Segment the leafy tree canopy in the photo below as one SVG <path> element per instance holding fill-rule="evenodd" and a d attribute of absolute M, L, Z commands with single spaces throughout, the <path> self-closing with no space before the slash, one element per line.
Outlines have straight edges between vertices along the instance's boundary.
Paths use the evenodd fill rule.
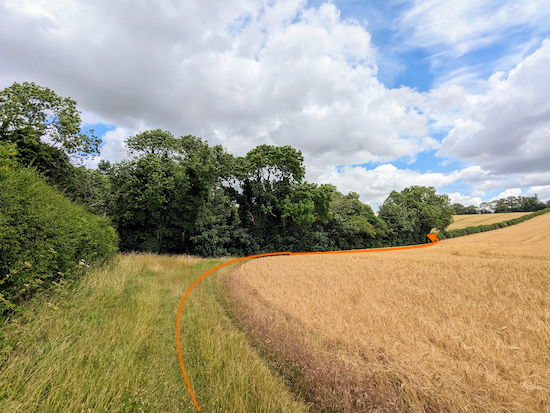
<path fill-rule="evenodd" d="M 247 153 L 246 157 L 242 158 L 238 158 L 238 167 L 237 172 L 245 179 L 252 179 L 259 183 L 265 180 L 269 181 L 276 180 L 287 180 L 297 182 L 301 182 L 305 175 L 305 168 L 303 164 L 304 159 L 301 152 L 288 145 L 280 147 L 264 144 L 258 146 Z"/>
<path fill-rule="evenodd" d="M 157 129 L 155 130 L 150 130 L 140 133 L 135 136 L 130 137 L 126 140 L 126 144 L 132 156 L 140 156 L 148 154 L 155 154 L 161 156 L 172 156 L 177 153 L 179 148 L 178 141 L 170 132 Z"/>
<path fill-rule="evenodd" d="M 407 233 L 412 231 L 412 239 L 395 239 L 399 243 L 421 243 L 426 242 L 426 234 L 430 233 L 432 229 L 444 229 L 452 223 L 452 217 L 455 211 L 447 195 L 437 195 L 435 188 L 431 187 L 417 186 L 412 186 L 400 192 L 392 191 L 380 209 L 379 216 L 388 222 L 388 226 L 395 233 Z"/>
<path fill-rule="evenodd" d="M 20 84 L 15 81 L 12 85 L 0 91 L 0 136 L 6 141 L 10 134 L 16 131 L 35 131 L 31 135 L 37 140 L 43 140 L 55 147 L 60 148 L 69 155 L 85 156 L 98 154 L 101 140 L 93 135 L 93 130 L 89 135 L 82 133 L 80 128 L 81 122 L 80 112 L 76 108 L 76 102 L 69 98 L 62 98 L 50 89 L 39 86 L 34 83 L 24 82 Z"/>

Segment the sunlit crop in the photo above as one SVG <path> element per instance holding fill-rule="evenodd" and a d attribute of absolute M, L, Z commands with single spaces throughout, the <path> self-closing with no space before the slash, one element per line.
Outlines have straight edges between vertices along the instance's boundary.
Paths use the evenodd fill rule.
<path fill-rule="evenodd" d="M 225 286 L 236 307 L 236 314 L 257 342 L 270 356 L 280 371 L 314 404 L 311 411 L 506 412 L 549 412 L 550 405 L 550 215 L 546 214 L 513 227 L 444 241 L 432 247 L 415 250 L 345 254 L 270 257 L 249 262 L 225 279 Z"/>

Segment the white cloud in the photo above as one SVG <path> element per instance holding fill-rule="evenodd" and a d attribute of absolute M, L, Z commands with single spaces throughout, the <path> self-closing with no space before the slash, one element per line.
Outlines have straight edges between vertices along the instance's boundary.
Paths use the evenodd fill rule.
<path fill-rule="evenodd" d="M 511 188 L 502 192 L 498 195 L 492 198 L 491 200 L 496 200 L 509 197 L 509 196 L 513 196 L 517 197 L 522 195 L 522 191 L 521 188 Z"/>
<path fill-rule="evenodd" d="M 529 196 L 538 195 L 538 199 L 544 202 L 546 202 L 550 200 L 550 185 L 547 185 L 543 186 L 534 186 L 529 188 L 526 192 L 526 196 Z"/>
<path fill-rule="evenodd" d="M 468 91 L 457 82 L 457 76 L 471 77 L 473 72 L 455 73 L 438 88 L 422 94 L 409 88 L 387 89 L 378 79 L 378 53 L 364 24 L 352 19 L 342 19 L 335 4 L 329 3 L 309 9 L 305 0 L 189 0 L 182 2 L 151 0 L 129 3 L 100 0 L 0 0 L 0 89 L 16 81 L 35 81 L 77 101 L 85 124 L 104 123 L 118 127 L 105 135 L 102 158 L 116 161 L 125 158 L 123 139 L 148 128 L 163 128 L 177 135 L 193 134 L 226 147 L 230 152 L 241 156 L 258 144 L 292 145 L 304 153 L 309 180 L 333 182 L 343 191 L 355 190 L 374 205 L 384 200 L 391 190 L 417 184 L 440 187 L 459 180 L 473 184 L 472 200 L 489 190 L 517 187 L 546 187 L 550 182 L 547 160 L 550 154 L 550 86 L 546 73 L 550 63 L 550 39 L 512 71 L 497 74 Z M 545 1 L 415 0 L 404 20 L 404 32 L 412 33 L 411 42 L 438 54 L 457 56 L 498 40 L 510 28 L 536 27 L 535 33 L 550 29 L 550 3 Z M 347 167 L 339 174 L 333 165 L 358 165 L 370 162 L 387 163 L 398 158 L 414 163 L 419 153 L 436 149 L 441 156 L 475 165 L 449 174 L 423 173 L 382 165 L 372 170 Z M 514 59 L 523 59 L 526 48 L 519 45 Z M 447 134 L 442 144 L 432 137 Z"/>
<path fill-rule="evenodd" d="M 447 54 L 453 57 L 458 57 L 479 48 L 502 40 L 510 30 L 531 28 L 536 27 L 539 32 L 546 32 L 550 27 L 550 3 L 544 0 L 413 0 L 411 8 L 403 16 L 402 23 L 412 34 L 409 41 L 418 46 L 433 48 L 437 47 L 440 54 Z"/>
<path fill-rule="evenodd" d="M 458 192 L 453 192 L 455 193 L 449 193 L 448 195 L 451 201 L 451 203 L 459 203 L 465 206 L 473 205 L 478 206 L 481 204 L 482 200 L 479 196 L 468 195 L 464 195 Z"/>
<path fill-rule="evenodd" d="M 392 190 L 400 191 L 407 187 L 414 185 L 431 186 L 437 188 L 454 183 L 459 179 L 459 173 L 455 171 L 449 174 L 435 173 L 421 173 L 407 169 L 399 169 L 390 164 L 384 164 L 370 170 L 360 166 L 356 167 L 344 167 L 340 172 L 335 168 L 329 168 L 317 178 L 317 182 L 324 183 L 330 183 L 336 185 L 339 191 L 343 193 L 347 193 L 351 191 L 359 193 L 362 201 L 367 203 L 374 207 L 382 204 Z"/>
<path fill-rule="evenodd" d="M 442 143 L 437 155 L 456 158 L 479 165 L 481 169 L 488 171 L 493 175 L 517 176 L 523 174 L 544 174 L 548 172 L 548 160 L 550 156 L 550 90 L 547 71 L 550 66 L 550 39 L 546 39 L 538 50 L 528 57 L 506 76 L 502 73 L 497 73 L 489 79 L 487 94 L 467 94 L 462 105 L 460 118 L 455 121 L 454 126 Z"/>
<path fill-rule="evenodd" d="M 96 167 L 100 160 L 106 160 L 115 163 L 129 158 L 125 141 L 127 138 L 147 129 L 145 128 L 130 130 L 121 127 L 117 127 L 113 130 L 107 131 L 103 137 L 103 142 L 105 143 L 101 150 L 101 155 L 89 166 Z"/>
<path fill-rule="evenodd" d="M 278 1 L 231 0 L 224 2 L 198 0 L 175 3 L 168 1 L 144 1 L 126 7 L 122 3 L 106 1 L 70 2 L 37 0 L 10 3 L 9 7 L 0 8 L 0 53 L 5 57 L 0 64 L 0 86 L 16 81 L 30 80 L 51 88 L 61 95 L 74 97 L 84 110 L 108 123 L 130 129 L 143 120 L 154 128 L 168 129 L 177 135 L 194 134 L 227 147 L 229 151 L 241 155 L 259 143 L 290 144 L 301 149 L 308 160 L 320 167 L 338 164 L 359 164 L 371 161 L 382 162 L 401 157 L 413 159 L 417 153 L 437 147 L 438 143 L 429 136 L 428 117 L 417 109 L 427 98 L 409 88 L 387 89 L 377 79 L 376 53 L 367 30 L 355 20 L 343 20 L 334 4 L 326 3 L 317 8 L 306 8 L 304 1 Z M 29 14 L 25 5 L 32 4 L 47 8 L 49 16 Z"/>

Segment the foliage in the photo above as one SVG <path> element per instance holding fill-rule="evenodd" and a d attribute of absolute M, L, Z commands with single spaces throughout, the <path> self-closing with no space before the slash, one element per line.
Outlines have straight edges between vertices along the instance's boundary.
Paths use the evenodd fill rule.
<path fill-rule="evenodd" d="M 534 194 L 532 197 L 517 196 L 511 196 L 488 202 L 481 203 L 480 208 L 480 212 L 485 213 L 495 213 L 518 212 L 531 212 L 540 210 L 546 208 L 546 204 L 538 199 L 538 195 Z"/>
<path fill-rule="evenodd" d="M 181 202 L 181 194 L 185 193 L 188 182 L 181 170 L 177 169 L 174 161 L 170 159 L 163 159 L 152 153 L 135 160 L 122 162 L 106 171 L 113 192 L 109 195 L 107 211 L 116 227 L 120 237 L 120 246 L 123 251 L 131 251 L 172 252 L 182 248 L 182 229 L 180 223 L 183 212 Z"/>
<path fill-rule="evenodd" d="M 228 206 L 228 200 L 224 199 L 225 204 L 220 208 L 213 194 L 227 172 L 233 158 L 219 146 L 211 147 L 200 139 L 193 136 L 186 136 L 176 139 L 168 132 L 156 130 L 144 132 L 128 139 L 128 145 L 135 155 L 132 160 L 113 165 L 103 163 L 100 169 L 106 176 L 111 192 L 106 200 L 107 212 L 116 226 L 121 239 L 121 249 L 127 251 L 142 251 L 172 253 L 195 253 L 195 247 L 199 253 L 210 255 L 224 255 L 225 251 L 223 245 L 228 238 L 228 234 L 222 234 L 223 228 L 213 228 L 214 223 L 221 223 L 222 219 L 208 210 L 208 206 L 222 210 Z M 206 234 L 201 237 L 197 232 L 209 228 L 210 236 Z M 214 232 L 223 240 L 213 239 Z M 196 245 L 204 241 L 209 245 Z"/>
<path fill-rule="evenodd" d="M 418 244 L 427 242 L 426 235 L 431 232 L 433 228 L 443 229 L 451 224 L 454 210 L 447 195 L 437 195 L 434 187 L 412 186 L 400 192 L 392 191 L 380 209 L 379 217 L 385 221 L 388 227 L 388 239 L 391 245 Z"/>
<path fill-rule="evenodd" d="M 460 215 L 475 214 L 479 213 L 478 209 L 477 207 L 473 205 L 465 206 L 459 203 L 456 203 L 452 205 L 455 211 L 455 215 Z"/>
<path fill-rule="evenodd" d="M 37 142 L 43 140 L 58 148 L 62 148 L 64 152 L 70 155 L 79 155 L 83 156 L 97 154 L 101 140 L 93 135 L 93 130 L 89 135 L 81 133 L 80 126 L 81 122 L 80 113 L 76 108 L 76 102 L 69 98 L 62 98 L 50 89 L 39 86 L 34 83 L 25 82 L 22 84 L 14 83 L 0 92 L 0 136 L 4 137 L 11 132 L 26 130 L 31 130 L 37 132 L 26 136 L 32 136 Z"/>
<path fill-rule="evenodd" d="M 32 170 L 3 166 L 0 170 L 0 298 L 0 313 L 12 308 L 19 302 L 28 298 L 38 291 L 47 288 L 60 279 L 75 273 L 80 266 L 110 258 L 117 249 L 117 235 L 107 219 L 90 214 L 81 207 L 71 202 L 50 186 Z"/>
<path fill-rule="evenodd" d="M 334 189 L 333 191 L 330 211 L 332 217 L 325 227 L 330 238 L 333 242 L 333 249 L 339 250 L 358 249 L 381 246 L 381 243 L 387 232 L 387 224 L 381 219 L 376 216 L 370 206 L 361 202 L 357 193 L 351 192 L 347 195 L 344 195 Z"/>
<path fill-rule="evenodd" d="M 251 239 L 251 246 L 258 246 L 257 250 L 248 250 L 249 254 L 282 250 L 301 251 L 308 248 L 319 249 L 315 239 L 326 247 L 328 241 L 320 233 L 322 225 L 327 222 L 330 216 L 330 207 L 332 187 L 304 182 L 305 170 L 302 153 L 289 146 L 278 147 L 270 145 L 261 145 L 248 152 L 246 156 L 236 158 L 232 170 L 232 178 L 226 189 L 237 209 L 240 223 L 245 229 Z"/>
<path fill-rule="evenodd" d="M 155 154 L 161 156 L 172 156 L 177 150 L 178 144 L 178 140 L 169 132 L 158 129 L 154 130 L 149 130 L 132 137 L 126 138 L 126 146 L 128 147 L 130 155 L 139 156 L 150 154 Z"/>

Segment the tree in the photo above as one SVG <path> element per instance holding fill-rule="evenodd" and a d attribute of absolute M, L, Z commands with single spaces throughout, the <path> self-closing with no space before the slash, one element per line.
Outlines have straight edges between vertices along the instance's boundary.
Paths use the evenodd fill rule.
<path fill-rule="evenodd" d="M 464 209 L 465 209 L 464 205 L 463 205 L 459 203 L 454 203 L 453 206 L 456 215 L 460 215 L 464 214 Z"/>
<path fill-rule="evenodd" d="M 487 202 L 483 202 L 480 204 L 479 211 L 482 213 L 494 213 L 497 205 L 495 201 L 489 201 L 491 202 L 485 201 Z"/>
<path fill-rule="evenodd" d="M 388 241 L 389 245 L 393 246 L 415 244 L 415 225 L 409 211 L 400 205 L 385 202 L 383 206 L 380 208 L 378 216 L 386 225 L 387 229 L 386 237 Z"/>
<path fill-rule="evenodd" d="M 152 153 L 130 161 L 124 161 L 111 167 L 107 172 L 113 191 L 108 202 L 108 213 L 116 226 L 120 237 L 120 245 L 122 250 L 129 251 L 145 251 L 167 253 L 182 252 L 184 247 L 182 236 L 182 223 L 185 219 L 184 212 L 183 197 L 188 189 L 188 183 L 182 171 L 172 159 L 163 159 Z"/>
<path fill-rule="evenodd" d="M 300 212 L 307 215 L 312 206 L 303 204 L 301 208 L 294 210 L 292 204 L 297 204 L 296 193 L 296 188 L 300 185 L 305 173 L 302 153 L 289 146 L 278 147 L 271 145 L 261 145 L 248 152 L 246 156 L 236 158 L 233 168 L 233 179 L 227 190 L 238 208 L 241 224 L 248 230 L 262 250 L 271 250 L 276 249 L 282 244 L 282 240 L 288 231 L 286 227 L 290 217 L 296 222 L 296 215 Z"/>
<path fill-rule="evenodd" d="M 463 214 L 475 214 L 479 213 L 478 209 L 477 207 L 473 205 L 468 205 L 470 206 L 465 207 L 463 211 Z"/>
<path fill-rule="evenodd" d="M 199 253 L 205 255 L 224 255 L 224 248 L 230 237 L 226 232 L 225 221 L 232 218 L 224 213 L 229 210 L 229 199 L 218 194 L 223 177 L 228 174 L 233 157 L 225 152 L 221 146 L 211 147 L 199 138 L 192 136 L 176 138 L 167 131 L 156 130 L 143 132 L 127 140 L 127 145 L 134 155 L 134 159 L 111 166 L 103 162 L 99 169 L 107 176 L 112 192 L 108 200 L 108 212 L 120 233 L 121 249 L 167 253 Z"/>
<path fill-rule="evenodd" d="M 327 223 L 326 228 L 330 238 L 333 242 L 333 248 L 338 250 L 357 249 L 381 246 L 379 245 L 387 234 L 386 224 L 379 218 L 374 213 L 370 206 L 361 202 L 357 193 L 351 192 L 347 195 L 344 195 L 334 189 L 332 196 L 332 202 L 330 207 L 331 217 L 330 221 Z"/>
<path fill-rule="evenodd" d="M 432 229 L 442 230 L 452 223 L 452 217 L 455 212 L 447 195 L 437 195 L 435 188 L 431 187 L 417 186 L 412 186 L 400 192 L 392 191 L 380 209 L 379 217 L 386 221 L 393 244 L 412 243 L 423 243 L 427 242 L 426 235 L 432 231 Z"/>
<path fill-rule="evenodd" d="M 125 140 L 131 156 L 140 156 L 150 154 L 155 154 L 161 156 L 166 156 L 173 157 L 181 146 L 177 139 L 169 132 L 158 129 L 154 130 L 149 130 L 128 138 Z"/>
<path fill-rule="evenodd" d="M 277 251 L 283 249 L 293 249 L 300 250 L 314 246 L 317 235 L 312 235 L 329 217 L 330 197 L 331 189 L 327 186 L 319 186 L 303 181 L 305 170 L 301 152 L 289 146 L 260 145 L 248 152 L 245 157 L 236 158 L 233 167 L 232 179 L 227 190 L 238 209 L 240 224 L 254 240 L 253 245 L 258 245 L 260 251 Z"/>
<path fill-rule="evenodd" d="M 518 205 L 517 210 L 523 212 L 531 212 L 543 209 L 546 207 L 545 203 L 540 201 L 538 198 L 538 194 L 534 194 L 533 196 L 529 197 L 524 197 L 522 196 L 518 197 Z"/>
<path fill-rule="evenodd" d="M 39 86 L 34 83 L 25 82 L 21 85 L 15 81 L 12 85 L 0 91 L 0 137 L 4 140 L 9 140 L 9 136 L 15 131 L 24 131 L 35 140 L 47 142 L 52 146 L 62 149 L 68 155 L 86 156 L 98 154 L 101 140 L 93 135 L 93 131 L 88 134 L 83 134 L 80 129 L 81 121 L 80 113 L 76 108 L 76 101 L 69 98 L 62 98 L 50 89 Z"/>

